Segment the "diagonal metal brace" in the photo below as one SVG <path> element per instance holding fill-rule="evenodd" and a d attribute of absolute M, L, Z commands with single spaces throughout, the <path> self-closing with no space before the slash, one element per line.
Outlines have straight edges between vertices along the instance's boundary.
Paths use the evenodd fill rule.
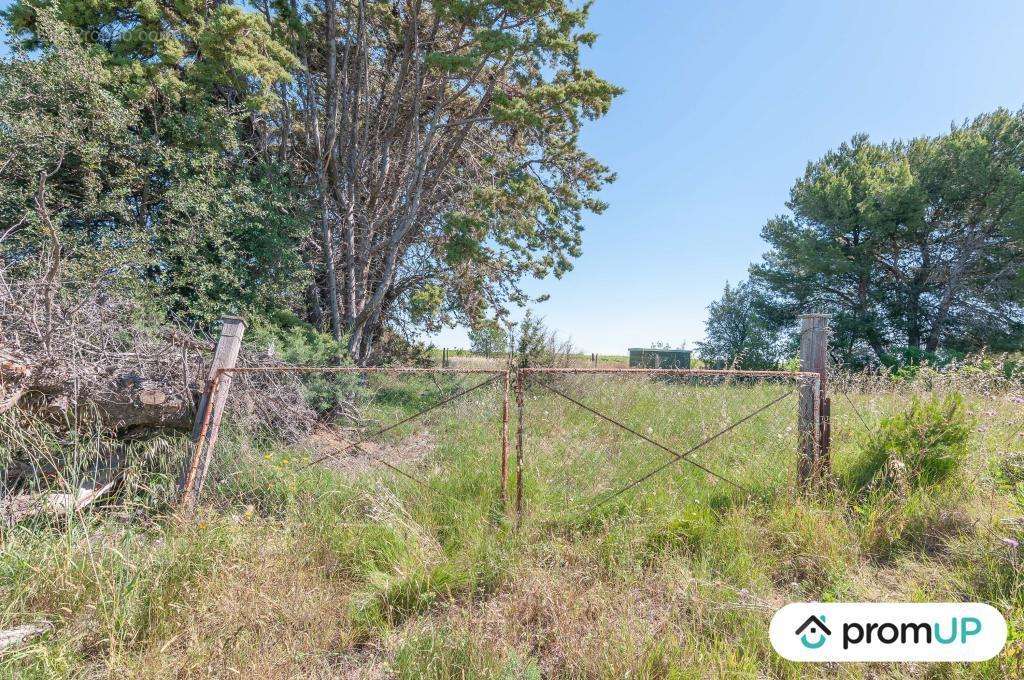
<path fill-rule="evenodd" d="M 302 466 L 299 470 L 304 470 L 324 461 L 341 455 L 353 449 L 357 449 L 368 454 L 360 445 L 363 441 L 377 437 L 400 426 L 425 415 L 451 402 L 476 390 L 494 382 L 504 374 L 499 373 L 479 383 L 449 396 L 401 420 L 379 429 L 360 441 L 349 444 L 339 450 L 330 452 Z M 378 457 L 370 456 L 381 462 L 426 487 L 426 483 L 413 477 L 407 473 L 387 463 Z"/>
<path fill-rule="evenodd" d="M 705 472 L 730 484 L 743 491 L 750 493 L 746 488 L 734 481 L 726 478 L 696 461 L 686 458 L 691 454 L 709 442 L 711 438 L 704 441 L 682 454 L 608 416 L 577 400 L 547 383 L 536 381 L 543 387 L 569 401 L 577 406 L 630 433 L 666 452 L 675 458 L 668 464 L 683 460 L 697 467 Z M 724 435 L 724 431 L 714 436 Z M 739 424 L 735 423 L 733 427 Z"/>
<path fill-rule="evenodd" d="M 683 453 L 678 452 L 583 403 L 545 382 L 536 381 L 543 387 L 569 401 L 579 407 L 628 432 L 670 454 L 673 458 L 625 487 L 611 494 L 591 507 L 588 511 L 594 510 L 616 497 L 649 479 L 668 467 L 682 460 L 750 495 L 751 490 L 736 482 L 691 459 L 691 455 L 719 437 L 791 395 L 794 391 L 784 394 L 715 434 L 706 438 Z"/>
<path fill-rule="evenodd" d="M 692 464 L 717 477 L 752 496 L 752 491 L 738 483 L 713 472 L 688 457 L 694 453 L 716 439 L 756 416 L 795 393 L 795 390 L 791 390 L 762 406 L 741 419 L 696 444 L 682 454 L 672 451 L 673 459 L 657 467 L 589 508 L 588 512 L 595 510 L 614 498 L 646 481 L 681 460 Z"/>

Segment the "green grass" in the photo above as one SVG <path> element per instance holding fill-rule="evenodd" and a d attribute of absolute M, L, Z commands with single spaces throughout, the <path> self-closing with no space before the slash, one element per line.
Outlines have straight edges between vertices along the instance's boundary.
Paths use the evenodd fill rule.
<path fill-rule="evenodd" d="M 104 508 L 58 525 L 38 523 L 6 531 L 0 561 L 0 626 L 46 619 L 55 630 L 0 661 L 0 674 L 9 677 L 172 677 L 396 676 L 404 678 L 675 677 L 988 677 L 1012 675 L 1024 646 L 1024 595 L 1018 554 L 1001 539 L 1024 538 L 1018 519 L 1024 505 L 1024 466 L 1009 452 L 1022 451 L 1020 406 L 1008 394 L 929 382 L 927 393 L 964 392 L 964 408 L 975 419 L 958 473 L 882 493 L 858 493 L 857 477 L 871 461 L 882 421 L 905 411 L 913 384 L 858 391 L 833 399 L 833 460 L 838 483 L 805 498 L 795 493 L 796 407 L 795 395 L 698 451 L 693 459 L 741 485 L 741 490 L 688 464 L 672 465 L 646 483 L 593 508 L 613 492 L 667 459 L 667 454 L 537 387 L 527 392 L 522 525 L 499 500 L 501 386 L 482 389 L 384 437 L 392 446 L 427 428 L 434 444 L 426 461 L 401 465 L 428 484 L 426 489 L 383 468 L 352 480 L 318 466 L 299 469 L 309 450 L 229 431 L 223 435 L 208 501 L 193 522 L 141 502 L 146 488 L 124 494 Z M 792 664 L 773 654 L 766 635 L 772 612 L 788 601 L 813 600 L 978 600 L 992 603 L 1011 621 L 1011 639 L 1002 657 L 979 665 L 817 667 Z M 592 377 L 563 380 L 559 387 L 656 440 L 684 450 L 790 388 L 771 384 L 700 385 L 689 382 Z M 458 387 L 417 376 L 368 384 L 370 428 L 401 419 Z"/>

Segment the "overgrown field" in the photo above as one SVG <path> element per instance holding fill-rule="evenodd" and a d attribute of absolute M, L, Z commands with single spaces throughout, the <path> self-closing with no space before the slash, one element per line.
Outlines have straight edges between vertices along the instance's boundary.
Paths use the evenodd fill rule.
<path fill-rule="evenodd" d="M 737 485 L 681 462 L 613 499 L 610 493 L 668 459 L 667 454 L 535 385 L 527 392 L 523 522 L 519 528 L 499 498 L 500 388 L 488 388 L 390 433 L 381 456 L 419 435 L 432 442 L 424 459 L 399 463 L 427 488 L 381 466 L 358 477 L 305 462 L 325 450 L 276 444 L 267 434 L 224 433 L 207 498 L 194 521 L 178 517 L 163 505 L 160 489 L 172 475 L 154 473 L 152 462 L 108 505 L 57 524 L 40 519 L 5 531 L 0 566 L 0 628 L 46 619 L 54 630 L 0 660 L 6 677 L 609 677 L 998 677 L 1018 675 L 1024 647 L 1024 614 L 1018 541 L 1024 540 L 1024 420 L 1021 391 L 968 373 L 897 383 L 839 382 L 833 400 L 833 483 L 804 498 L 795 493 L 796 399 L 794 394 L 700 450 L 693 458 Z M 1001 609 L 1010 623 L 1010 641 L 1001 656 L 985 664 L 797 666 L 772 652 L 766 632 L 773 611 L 790 600 L 984 600 Z M 560 380 L 558 388 L 681 451 L 792 388 L 792 384 L 704 384 L 591 377 Z M 375 394 L 372 419 L 382 424 L 413 412 L 454 386 L 414 377 Z"/>

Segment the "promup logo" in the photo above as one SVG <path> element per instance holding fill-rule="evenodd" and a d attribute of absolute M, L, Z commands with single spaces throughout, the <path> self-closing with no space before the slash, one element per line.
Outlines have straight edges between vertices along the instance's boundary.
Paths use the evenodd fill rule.
<path fill-rule="evenodd" d="M 800 636 L 801 643 L 808 649 L 817 649 L 823 646 L 827 640 L 827 636 L 831 635 L 831 630 L 825 625 L 824 621 L 826 617 L 823 615 L 819 616 L 813 615 L 806 619 L 796 631 L 796 635 Z M 815 641 L 813 642 L 809 639 L 809 635 Z"/>
<path fill-rule="evenodd" d="M 781 656 L 794 661 L 832 662 L 853 661 L 980 661 L 990 659 L 999 653 L 1006 641 L 1007 629 L 1005 621 L 999 612 L 987 604 L 969 603 L 887 604 L 879 603 L 795 603 L 783 607 L 773 617 L 769 633 L 774 648 Z"/>

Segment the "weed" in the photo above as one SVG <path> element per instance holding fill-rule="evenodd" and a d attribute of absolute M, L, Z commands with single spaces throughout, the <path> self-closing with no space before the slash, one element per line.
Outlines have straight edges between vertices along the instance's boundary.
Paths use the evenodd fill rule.
<path fill-rule="evenodd" d="M 966 411 L 962 396 L 956 393 L 940 398 L 922 400 L 915 397 L 905 411 L 883 419 L 878 430 L 865 445 L 860 460 L 849 476 L 854 488 L 859 490 L 897 487 L 904 492 L 943 481 L 960 470 L 968 454 L 968 442 L 973 426 L 973 419 Z"/>
<path fill-rule="evenodd" d="M 752 492 L 748 493 L 681 461 L 595 509 L 596 503 L 668 460 L 667 454 L 539 389 L 526 393 L 525 516 L 519 529 L 498 498 L 499 389 L 485 387 L 442 411 L 388 434 L 391 446 L 425 426 L 434 440 L 428 457 L 408 469 L 427 482 L 426 489 L 383 468 L 354 477 L 294 464 L 310 451 L 232 428 L 223 431 L 202 511 L 196 522 L 181 522 L 150 486 L 161 454 L 140 452 L 133 476 L 109 507 L 76 515 L 63 522 L 36 521 L 6 531 L 0 557 L 0 624 L 11 625 L 46 619 L 55 629 L 0 662 L 0 676 L 257 677 L 368 675 L 439 678 L 640 677 L 825 677 L 835 669 L 795 666 L 774 654 L 765 635 L 772 611 L 792 600 L 975 600 L 989 602 L 1005 613 L 1014 632 L 1024 628 L 1019 522 L 1013 522 L 1022 467 L 1003 450 L 1019 419 L 1016 402 L 971 389 L 966 377 L 938 386 L 939 375 L 923 370 L 894 389 L 875 383 L 852 394 L 875 437 L 865 445 L 861 418 L 834 399 L 832 457 L 846 488 L 809 498 L 794 493 L 796 437 L 793 401 L 785 402 L 699 450 L 694 459 Z M 589 380 L 563 386 L 657 440 L 683 450 L 780 393 L 781 385 Z M 368 422 L 391 422 L 455 386 L 411 376 L 407 393 L 391 382 L 366 407 Z M 943 667 L 940 676 L 1003 677 L 1015 672 L 1009 655 L 984 665 Z M 917 671 L 899 666 L 848 667 L 846 677 L 908 677 Z M 40 430 L 33 435 L 54 455 L 70 444 Z M 85 432 L 74 446 L 88 455 L 103 443 Z M 1015 632 L 1007 654 L 1024 648 Z"/>

